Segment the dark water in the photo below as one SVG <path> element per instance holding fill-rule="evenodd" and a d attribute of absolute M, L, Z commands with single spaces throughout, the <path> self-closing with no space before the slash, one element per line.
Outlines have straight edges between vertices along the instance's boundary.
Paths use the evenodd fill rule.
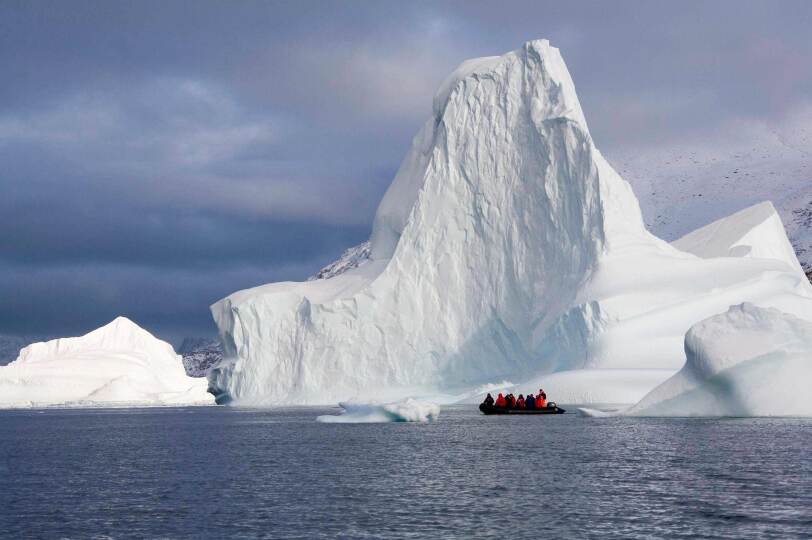
<path fill-rule="evenodd" d="M 592 419 L 571 415 L 552 417 L 485 417 L 467 409 L 446 409 L 435 424 L 319 424 L 313 420 L 322 410 L 251 411 L 223 408 L 100 411 L 0 412 L 0 536 L 7 538 L 238 538 L 651 538 L 809 538 L 812 534 L 812 420 L 762 420 L 741 419 L 715 420 Z"/>

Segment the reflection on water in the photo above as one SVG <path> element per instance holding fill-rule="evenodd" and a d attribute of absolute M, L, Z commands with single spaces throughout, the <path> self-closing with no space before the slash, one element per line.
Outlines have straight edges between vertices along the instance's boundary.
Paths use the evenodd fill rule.
<path fill-rule="evenodd" d="M 808 538 L 812 527 L 812 421 L 795 419 L 594 419 L 577 416 L 484 417 L 473 408 L 444 409 L 436 424 L 320 424 L 313 420 L 326 409 L 259 411 L 222 408 L 91 411 L 0 411 L 0 536 L 9 538 L 109 536 L 119 538 L 168 537 L 172 538 L 237 537 L 296 538 L 594 538 L 623 537 Z"/>

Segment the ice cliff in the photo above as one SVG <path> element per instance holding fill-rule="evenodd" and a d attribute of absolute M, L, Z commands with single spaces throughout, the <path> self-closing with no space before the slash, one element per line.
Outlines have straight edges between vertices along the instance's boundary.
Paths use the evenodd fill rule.
<path fill-rule="evenodd" d="M 652 391 L 639 403 L 630 409 L 626 414 L 657 416 L 812 416 L 812 393 L 809 386 L 812 381 L 812 323 L 776 309 L 760 308 L 747 303 L 731 307 L 727 312 L 707 319 L 692 327 L 685 337 L 686 364 L 679 372 Z"/>
<path fill-rule="evenodd" d="M 593 144 L 571 78 L 558 51 L 541 39 L 505 55 L 465 61 L 443 84 L 434 99 L 433 115 L 420 130 L 377 211 L 367 253 L 352 252 L 325 272 L 325 279 L 270 284 L 234 293 L 211 307 L 222 336 L 226 361 L 208 375 L 219 402 L 235 401 L 243 404 L 332 403 L 352 398 L 393 400 L 416 392 L 462 392 L 496 380 L 532 380 L 554 372 L 574 396 L 597 402 L 594 384 L 607 386 L 602 396 L 620 396 L 632 404 L 684 364 L 683 337 L 690 325 L 744 301 L 773 306 L 777 299 L 812 295 L 793 255 L 781 249 L 787 237 L 768 207 L 758 207 L 706 233 L 715 240 L 709 252 L 687 237 L 673 246 L 651 235 L 644 227 L 638 203 L 629 185 L 610 166 Z M 634 380 L 635 396 L 623 395 L 629 376 Z"/>
<path fill-rule="evenodd" d="M 7 366 L 0 368 L 0 407 L 77 406 L 135 406 L 207 404 L 213 403 L 213 398 L 206 390 L 206 380 L 187 377 L 180 356 L 176 355 L 171 345 L 158 339 L 128 319 L 120 317 L 110 323 L 81 337 L 65 338 L 31 344 L 21 350 L 18 358 Z"/>

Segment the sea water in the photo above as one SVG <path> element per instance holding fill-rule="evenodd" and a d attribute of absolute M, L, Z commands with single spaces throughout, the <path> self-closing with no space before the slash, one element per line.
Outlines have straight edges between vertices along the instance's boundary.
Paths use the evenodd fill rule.
<path fill-rule="evenodd" d="M 268 410 L 211 407 L 122 410 L 0 411 L 0 537 L 9 538 L 533 538 L 810 538 L 812 526 L 812 419 L 671 419 L 587 418 L 576 415 L 504 417 L 483 416 L 473 407 L 444 408 L 437 423 L 317 424 L 316 416 L 334 411 L 313 408 Z"/>

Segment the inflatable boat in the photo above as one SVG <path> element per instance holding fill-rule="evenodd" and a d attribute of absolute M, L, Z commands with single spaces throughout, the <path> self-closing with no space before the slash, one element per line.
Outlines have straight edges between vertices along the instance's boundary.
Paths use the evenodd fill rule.
<path fill-rule="evenodd" d="M 483 403 L 479 405 L 479 408 L 482 413 L 486 415 L 503 415 L 507 414 L 516 415 L 537 415 L 562 414 L 566 412 L 565 409 L 560 408 L 553 402 L 549 402 L 545 408 L 523 409 L 512 409 L 487 405 Z"/>

